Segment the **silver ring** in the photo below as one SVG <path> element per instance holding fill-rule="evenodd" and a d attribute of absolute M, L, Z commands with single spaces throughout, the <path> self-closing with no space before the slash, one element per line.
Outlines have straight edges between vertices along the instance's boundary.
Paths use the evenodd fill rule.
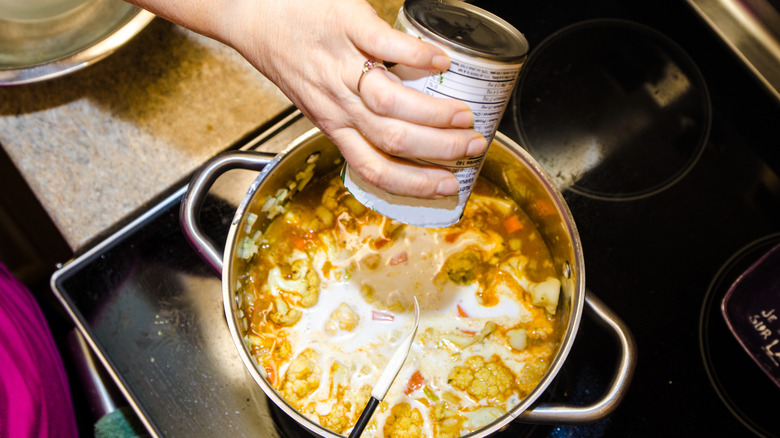
<path fill-rule="evenodd" d="M 378 67 L 386 71 L 388 70 L 386 66 L 381 62 L 372 59 L 368 59 L 364 62 L 360 77 L 358 81 L 357 88 L 358 93 L 360 93 L 361 84 L 366 73 L 372 69 Z"/>

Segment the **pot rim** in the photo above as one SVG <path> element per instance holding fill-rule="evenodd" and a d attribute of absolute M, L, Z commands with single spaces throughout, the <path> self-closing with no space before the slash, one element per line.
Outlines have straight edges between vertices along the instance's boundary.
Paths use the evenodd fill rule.
<path fill-rule="evenodd" d="M 483 437 L 499 431 L 529 408 L 541 395 L 557 375 L 567 358 L 580 326 L 586 293 L 585 281 L 584 258 L 580 238 L 572 214 L 560 191 L 548 173 L 532 158 L 530 154 L 501 132 L 497 132 L 494 141 L 502 145 L 528 168 L 542 185 L 545 191 L 554 202 L 572 246 L 571 250 L 574 257 L 570 270 L 574 273 L 574 280 L 569 321 L 562 327 L 565 331 L 560 341 L 560 345 L 549 368 L 528 396 L 527 396 L 505 414 L 488 425 L 464 436 Z M 342 436 L 327 429 L 311 420 L 288 404 L 263 377 L 246 347 L 234 313 L 235 295 L 230 281 L 234 263 L 234 257 L 242 220 L 254 200 L 255 193 L 268 176 L 280 165 L 293 150 L 323 135 L 321 131 L 315 128 L 303 134 L 275 156 L 260 172 L 248 189 L 236 211 L 229 230 L 223 255 L 222 284 L 224 310 L 231 337 L 246 368 L 254 380 L 268 397 L 282 410 L 311 432 L 323 436 L 335 438 Z"/>

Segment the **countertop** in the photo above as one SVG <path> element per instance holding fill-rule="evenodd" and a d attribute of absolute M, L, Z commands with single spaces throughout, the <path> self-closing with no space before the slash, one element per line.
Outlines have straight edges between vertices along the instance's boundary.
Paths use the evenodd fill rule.
<path fill-rule="evenodd" d="M 143 209 L 153 200 L 183 180 L 210 158 L 227 149 L 235 142 L 291 108 L 292 104 L 274 85 L 231 48 L 157 17 L 133 39 L 111 56 L 91 66 L 67 76 L 45 82 L 13 87 L 0 87 L 0 143 L 73 251 L 81 251 L 107 230 Z M 401 0 L 372 0 L 372 4 L 383 18 L 392 23 L 401 4 Z"/>

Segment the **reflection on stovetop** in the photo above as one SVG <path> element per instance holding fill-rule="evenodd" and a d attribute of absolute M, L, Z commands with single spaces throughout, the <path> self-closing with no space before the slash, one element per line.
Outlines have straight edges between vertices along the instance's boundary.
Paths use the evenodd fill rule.
<path fill-rule="evenodd" d="M 754 414 L 751 393 L 777 406 L 780 392 L 756 367 L 733 365 L 750 359 L 737 349 L 721 347 L 735 342 L 723 328 L 722 316 L 711 310 L 723 287 L 760 252 L 752 243 L 771 241 L 780 233 L 780 150 L 772 130 L 780 116 L 780 109 L 688 8 L 683 2 L 536 2 L 532 4 L 490 1 L 474 2 L 514 23 L 526 35 L 533 49 L 555 32 L 574 23 L 595 18 L 616 18 L 635 21 L 665 34 L 686 51 L 701 70 L 713 100 L 710 135 L 693 166 L 670 186 L 637 199 L 614 201 L 564 189 L 583 243 L 587 287 L 628 324 L 636 337 L 639 353 L 637 369 L 627 396 L 612 415 L 588 425 L 537 426 L 514 424 L 496 436 L 568 437 L 621 436 L 743 436 L 752 432 L 767 436 L 780 436 L 780 422 L 767 422 L 765 413 Z M 54 285 L 154 434 L 165 436 L 308 436 L 266 400 L 246 374 L 225 330 L 219 281 L 185 242 L 178 224 L 178 198 L 174 195 L 150 216 L 118 234 L 66 267 Z M 593 321 L 584 316 L 577 339 L 559 375 L 540 401 L 561 401 L 581 405 L 597 400 L 611 379 L 617 355 L 616 346 Z M 215 241 L 224 241 L 235 203 L 211 196 L 204 206 L 203 221 Z M 499 129 L 522 145 L 522 138 L 509 111 Z"/>
<path fill-rule="evenodd" d="M 587 286 L 626 321 L 636 337 L 639 351 L 638 365 L 629 394 L 613 415 L 592 425 L 537 428 L 532 436 L 677 436 L 684 435 L 740 436 L 753 433 L 762 436 L 780 436 L 780 424 L 775 415 L 780 392 L 756 365 L 735 368 L 734 363 L 751 362 L 727 330 L 721 314 L 712 313 L 708 330 L 703 333 L 699 321 L 712 301 L 711 283 L 724 282 L 727 289 L 734 277 L 716 279 L 723 265 L 742 249 L 756 242 L 776 240 L 780 227 L 780 152 L 771 121 L 780 119 L 777 104 L 682 3 L 664 2 L 649 5 L 619 6 L 606 2 L 571 4 L 555 15 L 545 11 L 561 7 L 558 2 L 540 3 L 511 12 L 511 5 L 496 5 L 497 12 L 525 32 L 532 47 L 544 46 L 557 31 L 597 18 L 611 18 L 640 23 L 669 37 L 685 51 L 703 74 L 712 100 L 712 125 L 699 156 L 679 179 L 661 190 L 631 199 L 619 196 L 594 196 L 574 185 L 563 193 L 572 211 L 583 242 Z M 565 398 L 578 386 L 586 393 L 596 392 L 606 384 L 614 358 L 592 344 L 599 334 L 588 329 L 587 319 L 560 379 L 577 378 L 558 386 Z M 533 145 L 516 118 L 523 103 L 514 100 L 499 129 L 534 154 Z M 629 171 L 609 174 L 614 180 L 604 179 L 604 186 L 618 187 L 632 177 Z M 536 99 L 549 98 L 551 93 L 563 99 L 560 90 L 526 90 L 526 96 Z M 673 148 L 658 147 L 651 151 L 672 162 L 679 161 Z M 633 176 L 640 177 L 654 169 L 651 161 Z M 587 382 L 594 369 L 603 374 L 598 382 Z M 557 18 L 538 25 L 534 21 L 540 16 Z M 573 78 L 579 73 L 576 69 L 565 73 Z M 567 66 L 582 65 L 573 60 Z M 534 61 L 533 48 L 529 60 Z"/>

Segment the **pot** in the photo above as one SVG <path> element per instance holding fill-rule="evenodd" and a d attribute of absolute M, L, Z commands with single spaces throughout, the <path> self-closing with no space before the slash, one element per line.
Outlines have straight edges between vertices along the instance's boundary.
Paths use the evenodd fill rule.
<path fill-rule="evenodd" d="M 636 344 L 628 327 L 593 294 L 586 289 L 583 254 L 580 239 L 569 208 L 551 178 L 529 154 L 510 139 L 499 132 L 491 145 L 480 175 L 502 189 L 518 203 L 533 221 L 549 247 L 562 286 L 558 310 L 561 337 L 558 350 L 547 372 L 529 395 L 506 414 L 471 435 L 486 436 L 500 430 L 515 420 L 527 423 L 562 424 L 588 423 L 606 417 L 616 408 L 627 392 L 636 362 Z M 318 156 L 314 169 L 315 178 L 344 164 L 337 148 L 320 131 L 313 129 L 292 142 L 286 149 L 276 155 L 258 152 L 236 151 L 217 156 L 205 165 L 194 177 L 182 202 L 180 219 L 185 236 L 199 254 L 222 278 L 224 308 L 228 327 L 239 354 L 253 380 L 276 405 L 313 434 L 329 437 L 340 436 L 313 422 L 286 403 L 266 380 L 244 344 L 241 319 L 238 315 L 237 294 L 234 289 L 242 262 L 237 253 L 244 238 L 247 218 L 257 216 L 257 221 L 267 220 L 261 209 L 266 198 L 275 194 L 298 174 L 314 156 Z M 533 405 L 559 372 L 575 340 L 584 309 L 614 336 L 620 348 L 620 356 L 612 382 L 601 398 L 591 405 L 581 406 L 542 403 Z M 231 224 L 224 251 L 220 252 L 199 227 L 198 215 L 205 196 L 213 182 L 223 173 L 236 168 L 260 171 L 238 207 Z M 536 201 L 544 199 L 556 206 L 558 215 L 541 215 L 534 207 Z M 263 223 L 254 225 L 263 230 Z"/>

